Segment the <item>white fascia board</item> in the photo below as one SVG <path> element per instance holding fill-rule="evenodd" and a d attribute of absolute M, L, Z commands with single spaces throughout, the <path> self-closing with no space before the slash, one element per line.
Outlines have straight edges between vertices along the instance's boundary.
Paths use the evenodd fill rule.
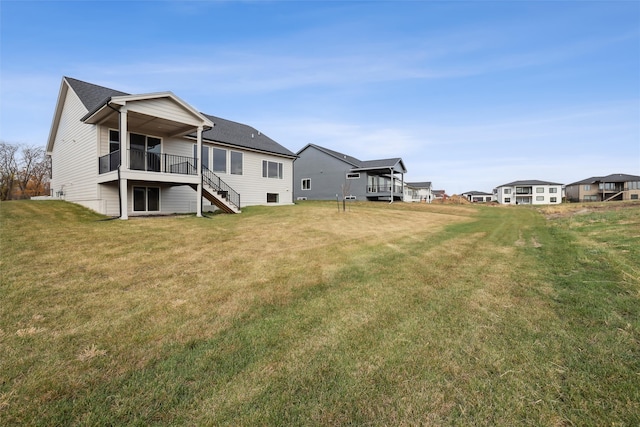
<path fill-rule="evenodd" d="M 53 119 L 51 124 L 50 131 L 46 148 L 47 155 L 52 153 L 56 134 L 58 129 L 63 107 L 64 101 L 69 89 L 69 85 L 64 78 L 61 83 L 60 87 Z"/>
<path fill-rule="evenodd" d="M 183 100 L 170 91 L 162 92 L 143 94 L 129 95 L 113 97 L 111 99 L 111 103 L 123 106 L 127 104 L 125 103 L 131 102 L 164 98 L 168 98 L 189 112 L 199 120 L 203 122 L 203 126 L 213 127 L 213 122 L 207 118 Z"/>

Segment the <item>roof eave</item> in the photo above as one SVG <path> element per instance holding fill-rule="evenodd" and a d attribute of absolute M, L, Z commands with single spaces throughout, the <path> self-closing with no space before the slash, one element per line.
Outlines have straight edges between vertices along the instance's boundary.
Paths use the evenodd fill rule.
<path fill-rule="evenodd" d="M 101 119 L 104 114 L 102 114 L 109 105 L 113 97 L 109 97 L 104 100 L 100 102 L 97 107 L 90 111 L 84 116 L 79 120 L 88 124 L 93 124 L 97 123 Z"/>

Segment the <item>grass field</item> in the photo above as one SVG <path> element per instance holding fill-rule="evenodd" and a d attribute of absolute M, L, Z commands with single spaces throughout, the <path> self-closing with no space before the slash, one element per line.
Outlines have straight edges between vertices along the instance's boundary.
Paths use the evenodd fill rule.
<path fill-rule="evenodd" d="M 0 425 L 445 425 L 640 426 L 640 204 L 561 205 L 547 208 L 353 203 L 341 213 L 335 203 L 307 202 L 289 207 L 247 207 L 241 215 L 179 216 L 109 221 L 73 204 L 52 201 L 0 203 L 1 232 L 0 335 Z"/>

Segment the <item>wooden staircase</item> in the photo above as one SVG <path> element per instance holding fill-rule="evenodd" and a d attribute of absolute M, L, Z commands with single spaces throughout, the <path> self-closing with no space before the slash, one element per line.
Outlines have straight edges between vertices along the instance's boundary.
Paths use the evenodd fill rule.
<path fill-rule="evenodd" d="M 203 188 L 202 195 L 213 204 L 224 212 L 234 214 L 241 213 L 240 204 L 240 194 L 238 193 L 211 171 L 203 165 Z"/>
<path fill-rule="evenodd" d="M 610 201 L 615 198 L 624 193 L 625 191 L 623 190 L 605 199 L 604 202 Z"/>
<path fill-rule="evenodd" d="M 232 214 L 239 213 L 241 212 L 240 208 L 230 203 L 229 198 L 228 199 L 229 194 L 227 191 L 217 190 L 211 186 L 207 184 L 203 184 L 203 188 L 202 195 L 213 204 L 224 212 Z"/>

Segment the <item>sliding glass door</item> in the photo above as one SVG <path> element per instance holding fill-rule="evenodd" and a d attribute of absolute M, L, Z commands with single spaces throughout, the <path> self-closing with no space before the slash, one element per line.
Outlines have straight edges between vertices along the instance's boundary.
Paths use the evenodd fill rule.
<path fill-rule="evenodd" d="M 160 172 L 161 139 L 145 135 L 130 133 L 130 139 L 131 157 L 130 168 L 136 170 L 142 170 Z"/>

